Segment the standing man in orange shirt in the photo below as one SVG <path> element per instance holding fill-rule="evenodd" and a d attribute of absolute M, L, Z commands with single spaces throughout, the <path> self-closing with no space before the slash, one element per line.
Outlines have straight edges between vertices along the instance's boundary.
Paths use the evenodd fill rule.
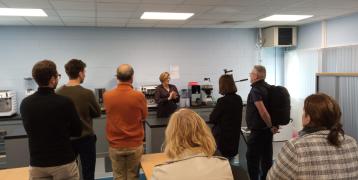
<path fill-rule="evenodd" d="M 106 132 L 110 147 L 109 148 L 109 155 L 112 162 L 113 175 L 115 180 L 135 180 L 139 178 L 139 165 L 142 153 L 143 153 L 143 143 L 144 135 L 143 122 L 147 116 L 148 112 L 147 107 L 147 103 L 144 94 L 134 90 L 132 85 L 134 72 L 133 68 L 127 64 L 122 64 L 117 69 L 117 78 L 119 82 L 118 87 L 104 94 L 104 106 L 106 110 L 107 117 Z"/>

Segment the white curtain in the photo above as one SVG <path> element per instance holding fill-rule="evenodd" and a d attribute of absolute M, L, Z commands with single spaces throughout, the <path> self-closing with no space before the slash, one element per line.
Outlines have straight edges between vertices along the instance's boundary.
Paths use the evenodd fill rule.
<path fill-rule="evenodd" d="M 301 118 L 304 98 L 313 93 L 315 93 L 316 84 L 315 75 L 319 70 L 319 66 L 321 58 L 321 50 L 314 49 L 312 50 L 297 50 L 289 51 L 285 52 L 284 57 L 284 83 L 290 93 L 291 97 L 291 105 L 292 107 L 291 112 L 291 116 L 293 119 L 293 125 L 296 130 L 300 130 L 302 127 L 301 122 Z"/>
<path fill-rule="evenodd" d="M 358 72 L 358 45 L 353 45 L 351 46 L 344 46 L 319 49 L 305 50 L 292 50 L 284 53 L 284 83 L 291 95 L 292 107 L 291 115 L 294 120 L 294 127 L 298 130 L 302 129 L 301 118 L 304 98 L 309 95 L 316 92 L 316 73 L 321 72 L 332 72 L 349 73 Z M 358 90 L 358 77 L 347 77 L 339 79 L 338 87 L 329 85 L 334 82 L 327 81 L 326 83 L 320 81 L 321 86 L 320 90 L 334 96 L 340 105 L 342 110 L 342 122 L 346 133 L 358 139 Z"/>

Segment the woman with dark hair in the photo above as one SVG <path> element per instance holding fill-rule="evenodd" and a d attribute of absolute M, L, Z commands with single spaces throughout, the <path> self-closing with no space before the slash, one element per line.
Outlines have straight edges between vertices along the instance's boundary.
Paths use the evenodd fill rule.
<path fill-rule="evenodd" d="M 340 122 L 341 112 L 339 105 L 328 95 L 321 93 L 309 95 L 306 99 L 305 98 L 302 119 L 303 130 L 299 133 L 300 137 L 290 141 L 285 144 L 278 155 L 276 162 L 269 171 L 267 179 L 271 180 L 304 179 L 358 179 L 358 147 L 357 143 L 352 137 L 345 135 Z"/>
<path fill-rule="evenodd" d="M 233 79 L 232 75 L 222 75 L 219 80 L 219 93 L 223 95 L 223 97 L 219 98 L 216 105 L 214 109 L 210 115 L 210 122 L 214 124 L 212 130 L 215 140 L 217 144 L 217 148 L 222 155 L 230 160 L 238 153 L 239 140 L 240 136 L 242 117 L 242 113 L 243 105 L 242 100 L 240 96 L 236 94 L 237 90 L 235 83 Z"/>

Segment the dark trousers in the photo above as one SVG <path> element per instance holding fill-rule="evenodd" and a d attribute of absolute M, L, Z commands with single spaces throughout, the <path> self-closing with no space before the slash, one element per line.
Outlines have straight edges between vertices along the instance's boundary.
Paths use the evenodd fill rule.
<path fill-rule="evenodd" d="M 251 180 L 259 180 L 259 176 L 261 180 L 265 180 L 268 171 L 271 167 L 272 165 L 273 147 L 272 145 L 273 135 L 270 129 L 265 129 L 263 130 L 252 130 L 251 133 L 248 138 L 247 145 L 247 152 L 246 154 L 247 164 L 249 175 Z M 260 172 L 261 169 L 261 174 Z"/>
<path fill-rule="evenodd" d="M 81 163 L 82 171 L 82 176 L 83 180 L 94 180 L 95 167 L 96 161 L 96 143 L 97 139 L 96 135 L 91 135 L 79 139 L 73 140 L 72 141 L 72 145 L 74 150 L 76 154 L 76 156 L 79 155 Z"/>

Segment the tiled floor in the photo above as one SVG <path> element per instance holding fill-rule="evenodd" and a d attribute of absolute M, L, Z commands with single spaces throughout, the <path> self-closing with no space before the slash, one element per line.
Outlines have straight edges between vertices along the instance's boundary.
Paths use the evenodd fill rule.
<path fill-rule="evenodd" d="M 108 177 L 113 177 L 113 176 L 112 172 L 105 172 L 105 163 L 104 158 L 98 158 L 97 157 L 96 162 L 95 177 L 96 179 Z"/>

